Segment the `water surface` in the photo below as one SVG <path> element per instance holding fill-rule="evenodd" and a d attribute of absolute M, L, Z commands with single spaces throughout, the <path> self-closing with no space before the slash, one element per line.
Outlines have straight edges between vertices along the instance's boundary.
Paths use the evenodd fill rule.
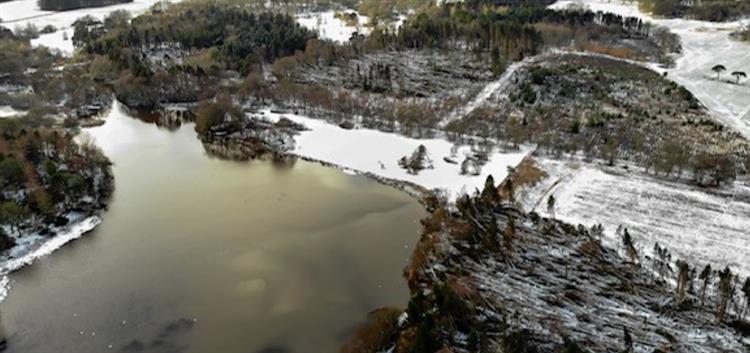
<path fill-rule="evenodd" d="M 102 224 L 93 232 L 10 276 L 12 289 L 0 308 L 11 352 L 101 352 L 110 351 L 159 352 L 335 352 L 369 310 L 380 306 L 407 303 L 407 290 L 400 273 L 415 241 L 423 211 L 416 201 L 402 193 L 359 176 L 352 176 L 315 164 L 301 161 L 283 166 L 265 162 L 237 163 L 207 157 L 190 124 L 171 132 L 129 117 L 116 104 L 105 125 L 88 130 L 114 162 L 116 191 Z"/>

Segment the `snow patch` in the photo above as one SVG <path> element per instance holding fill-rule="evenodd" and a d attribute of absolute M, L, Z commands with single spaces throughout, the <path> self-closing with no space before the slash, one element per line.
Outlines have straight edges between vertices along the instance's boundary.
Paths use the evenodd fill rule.
<path fill-rule="evenodd" d="M 16 110 L 9 106 L 5 105 L 0 105 L 0 118 L 5 118 L 20 115 L 25 114 L 25 111 L 22 111 Z"/>
<path fill-rule="evenodd" d="M 335 42 L 342 43 L 348 42 L 352 35 L 356 33 L 365 35 L 369 34 L 370 29 L 364 26 L 370 19 L 366 16 L 358 16 L 358 24 L 355 26 L 350 26 L 340 19 L 335 17 L 335 11 L 327 11 L 316 13 L 299 15 L 297 20 L 300 25 L 308 29 L 318 32 L 320 38 L 331 40 Z"/>
<path fill-rule="evenodd" d="M 310 30 L 316 31 L 321 39 L 325 39 L 340 43 L 348 43 L 353 34 L 368 35 L 372 29 L 369 24 L 370 20 L 368 16 L 358 14 L 357 12 L 352 10 L 342 11 L 331 11 L 301 14 L 297 16 L 297 22 L 302 26 Z M 350 25 L 335 16 L 337 12 L 348 14 L 357 14 L 358 23 Z M 393 21 L 388 23 L 387 26 L 390 30 L 395 30 L 399 28 L 408 17 L 402 14 Z"/>

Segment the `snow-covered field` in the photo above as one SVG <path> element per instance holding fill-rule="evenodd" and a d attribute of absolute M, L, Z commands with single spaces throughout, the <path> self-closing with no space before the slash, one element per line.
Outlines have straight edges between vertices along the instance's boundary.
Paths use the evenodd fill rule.
<path fill-rule="evenodd" d="M 369 173 L 382 178 L 409 182 L 430 189 L 444 189 L 450 198 L 454 198 L 464 193 L 474 192 L 475 188 L 482 189 L 487 176 L 491 175 L 498 182 L 507 176 L 509 166 L 516 166 L 533 148 L 525 146 L 518 151 L 505 152 L 496 150 L 491 154 L 489 162 L 483 166 L 480 175 L 460 175 L 460 165 L 446 162 L 442 158 L 451 156 L 452 143 L 442 139 L 415 139 L 396 134 L 367 129 L 359 129 L 347 130 L 320 120 L 292 114 L 276 114 L 266 110 L 262 117 L 276 122 L 282 116 L 307 127 L 310 131 L 305 131 L 295 138 L 295 154 L 305 157 L 337 165 L 357 173 Z M 416 175 L 409 173 L 398 165 L 398 160 L 404 156 L 410 156 L 420 145 L 424 145 L 433 164 L 433 169 L 424 169 Z M 461 146 L 456 153 L 456 160 L 460 163 L 465 155 L 470 152 L 471 146 Z"/>
<path fill-rule="evenodd" d="M 57 32 L 43 35 L 31 41 L 34 46 L 41 45 L 60 50 L 63 54 L 69 54 L 73 53 L 73 46 L 70 38 L 73 34 L 72 24 L 79 18 L 89 15 L 95 18 L 102 19 L 112 12 L 118 10 L 126 10 L 135 16 L 144 12 L 160 1 L 156 0 L 135 0 L 130 3 L 94 8 L 87 8 L 60 12 L 44 11 L 40 10 L 37 4 L 37 0 L 14 0 L 0 3 L 0 17 L 3 21 L 0 25 L 13 30 L 17 27 L 23 28 L 29 24 L 34 24 L 39 30 L 48 25 L 56 26 Z M 68 34 L 68 40 L 63 40 L 64 33 Z"/>
<path fill-rule="evenodd" d="M 689 90 L 705 105 L 716 120 L 736 130 L 750 139 L 750 81 L 746 80 L 738 85 L 730 74 L 735 71 L 750 73 L 750 43 L 737 41 L 730 38 L 729 34 L 744 22 L 716 23 L 694 20 L 654 18 L 639 11 L 635 3 L 626 3 L 616 0 L 563 0 L 551 5 L 556 9 L 564 9 L 571 5 L 587 7 L 594 11 L 605 11 L 627 16 L 635 16 L 670 29 L 674 33 L 680 36 L 682 44 L 682 53 L 676 59 L 676 67 L 667 69 L 668 77 Z M 724 65 L 727 70 L 719 81 L 711 68 L 719 64 Z M 651 68 L 661 72 L 666 71 L 655 63 Z"/>
<path fill-rule="evenodd" d="M 555 218 L 574 224 L 583 224 L 587 226 L 602 224 L 605 228 L 606 239 L 610 246 L 618 246 L 620 239 L 614 234 L 619 226 L 628 228 L 642 249 L 641 254 L 651 254 L 654 243 L 658 242 L 672 252 L 673 260 L 685 259 L 694 264 L 711 263 L 713 267 L 730 265 L 746 274 L 750 274 L 750 264 L 747 260 L 750 253 L 750 187 L 740 183 L 721 189 L 704 189 L 621 169 L 604 169 L 595 165 L 568 161 L 555 161 L 537 158 L 537 164 L 550 176 L 524 193 L 522 200 L 527 211 L 533 210 L 548 217 L 547 202 L 549 195 L 554 195 L 556 201 Z"/>

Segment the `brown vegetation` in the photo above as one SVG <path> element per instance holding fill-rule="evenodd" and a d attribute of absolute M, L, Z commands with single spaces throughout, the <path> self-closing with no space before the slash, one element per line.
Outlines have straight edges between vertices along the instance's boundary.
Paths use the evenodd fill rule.
<path fill-rule="evenodd" d="M 367 317 L 367 321 L 358 328 L 351 339 L 342 347 L 341 353 L 375 353 L 384 351 L 391 346 L 398 332 L 398 318 L 404 311 L 396 308 L 381 308 L 370 312 Z"/>

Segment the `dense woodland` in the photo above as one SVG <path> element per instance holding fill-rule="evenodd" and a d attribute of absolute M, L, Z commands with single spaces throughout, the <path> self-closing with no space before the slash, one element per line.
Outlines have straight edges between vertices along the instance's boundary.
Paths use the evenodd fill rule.
<path fill-rule="evenodd" d="M 74 43 L 96 57 L 96 69 L 113 81 L 118 98 L 131 107 L 151 109 L 168 102 L 194 102 L 211 97 L 220 91 L 218 78 L 228 72 L 235 72 L 249 80 L 248 86 L 259 86 L 259 78 L 273 87 L 261 90 L 265 96 L 274 95 L 277 101 L 295 95 L 285 91 L 292 87 L 285 79 L 296 80 L 288 74 L 301 66 L 328 66 L 346 62 L 367 53 L 397 50 L 463 50 L 468 48 L 488 62 L 495 74 L 500 74 L 509 63 L 537 53 L 544 47 L 552 47 L 574 41 L 578 43 L 599 43 L 599 50 L 624 37 L 630 40 L 649 38 L 651 27 L 635 19 L 589 12 L 555 12 L 536 7 L 493 7 L 483 3 L 484 12 L 476 12 L 476 3 L 426 8 L 424 13 L 411 19 L 397 32 L 376 28 L 369 37 L 357 36 L 347 44 L 339 45 L 315 39 L 314 34 L 302 28 L 289 16 L 270 13 L 256 14 L 246 9 L 219 4 L 185 3 L 170 6 L 165 12 L 158 11 L 142 16 L 128 23 L 126 14 L 116 13 L 101 22 L 87 17 L 75 23 Z M 368 72 L 367 82 L 362 84 L 366 91 L 378 91 L 390 81 L 399 79 L 389 74 L 392 68 L 384 67 L 376 72 Z M 405 5 L 398 1 L 387 5 L 391 9 Z M 272 77 L 269 81 L 268 65 L 272 63 Z"/>
<path fill-rule="evenodd" d="M 108 6 L 123 3 L 131 2 L 134 0 L 38 0 L 38 5 L 41 10 L 52 11 L 63 11 L 84 8 Z"/>
<path fill-rule="evenodd" d="M 277 58 L 294 54 L 297 50 L 304 50 L 307 40 L 316 37 L 313 33 L 299 26 L 292 17 L 268 12 L 257 14 L 230 7 L 211 4 L 193 6 L 183 10 L 177 5 L 167 13 L 157 13 L 140 16 L 129 23 L 118 22 L 105 26 L 106 34 L 96 35 L 97 30 L 103 32 L 97 23 L 84 23 L 75 27 L 74 40 L 79 45 L 85 46 L 88 52 L 106 56 L 121 68 L 133 70 L 137 75 L 146 76 L 153 74 L 153 69 L 143 61 L 143 55 L 147 50 L 165 45 L 169 46 L 173 45 L 185 51 L 199 51 L 209 49 L 208 58 L 213 65 L 221 65 L 227 69 L 247 73 L 250 67 L 273 61 Z"/>
<path fill-rule="evenodd" d="M 539 7 L 526 6 L 518 7 L 485 7 L 483 11 L 478 11 L 469 4 L 456 4 L 448 6 L 434 7 L 415 16 L 405 23 L 396 34 L 377 29 L 368 39 L 390 49 L 408 48 L 413 49 L 433 48 L 444 49 L 468 50 L 492 53 L 492 60 L 510 62 L 539 53 L 542 48 L 562 46 L 574 40 L 600 42 L 621 38 L 645 38 L 651 35 L 651 26 L 637 18 L 587 11 L 554 11 Z M 502 73 L 502 66 L 496 69 Z"/>
<path fill-rule="evenodd" d="M 30 126 L 17 119 L 2 119 L 0 123 L 0 186 L 2 190 L 0 197 L 0 223 L 4 225 L 0 230 L 0 251 L 7 250 L 15 244 L 14 237 L 32 232 L 53 236 L 49 227 L 66 225 L 68 221 L 65 215 L 69 212 L 93 212 L 101 208 L 109 195 L 113 186 L 109 169 L 110 162 L 90 139 L 79 144 L 73 142 L 73 135 L 56 129 L 42 129 Z"/>
<path fill-rule="evenodd" d="M 315 34 L 299 26 L 291 16 L 268 12 L 257 14 L 245 9 L 223 5 L 200 3 L 172 5 L 166 12 L 157 12 L 141 16 L 128 23 L 125 13 L 115 13 L 102 22 L 91 19 L 82 19 L 75 24 L 74 43 L 97 57 L 94 61 L 103 75 L 115 80 L 114 87 L 117 97 L 129 106 L 149 109 L 158 107 L 160 103 L 179 102 L 194 102 L 204 98 L 210 98 L 215 94 L 220 76 L 228 71 L 244 75 L 255 71 L 281 57 L 285 57 L 305 49 L 308 40 L 313 39 Z"/>
<path fill-rule="evenodd" d="M 329 111 L 329 116 L 348 115 L 362 115 L 369 119 L 378 119 L 398 123 L 410 130 L 432 129 L 449 107 L 460 103 L 455 97 L 446 97 L 442 94 L 462 86 L 467 78 L 476 82 L 486 79 L 485 71 L 489 69 L 492 75 L 500 75 L 510 63 L 548 48 L 580 43 L 581 48 L 634 59 L 655 58 L 675 48 L 668 44 L 663 48 L 650 37 L 650 26 L 634 19 L 589 12 L 569 12 L 562 15 L 542 9 L 530 9 L 509 13 L 505 12 L 496 20 L 490 11 L 486 19 L 477 18 L 468 8 L 448 11 L 436 9 L 436 14 L 421 14 L 410 20 L 396 34 L 383 30 L 376 30 L 366 38 L 356 37 L 345 47 L 315 40 L 309 41 L 305 51 L 277 60 L 271 71 L 280 82 L 267 89 L 256 91 L 272 97 L 277 104 L 307 107 L 316 106 Z M 461 59 L 452 58 L 452 53 L 466 53 L 467 46 L 472 54 Z M 263 87 L 259 76 L 253 75 L 251 87 Z M 634 48 L 620 48 L 621 43 L 644 43 Z M 390 53 L 408 53 L 409 61 L 399 60 L 404 55 Z M 451 85 L 441 84 L 448 78 L 455 82 Z M 382 99 L 398 101 L 378 103 Z M 332 100 L 341 103 L 331 107 Z M 437 100 L 422 99 L 436 96 Z"/>

